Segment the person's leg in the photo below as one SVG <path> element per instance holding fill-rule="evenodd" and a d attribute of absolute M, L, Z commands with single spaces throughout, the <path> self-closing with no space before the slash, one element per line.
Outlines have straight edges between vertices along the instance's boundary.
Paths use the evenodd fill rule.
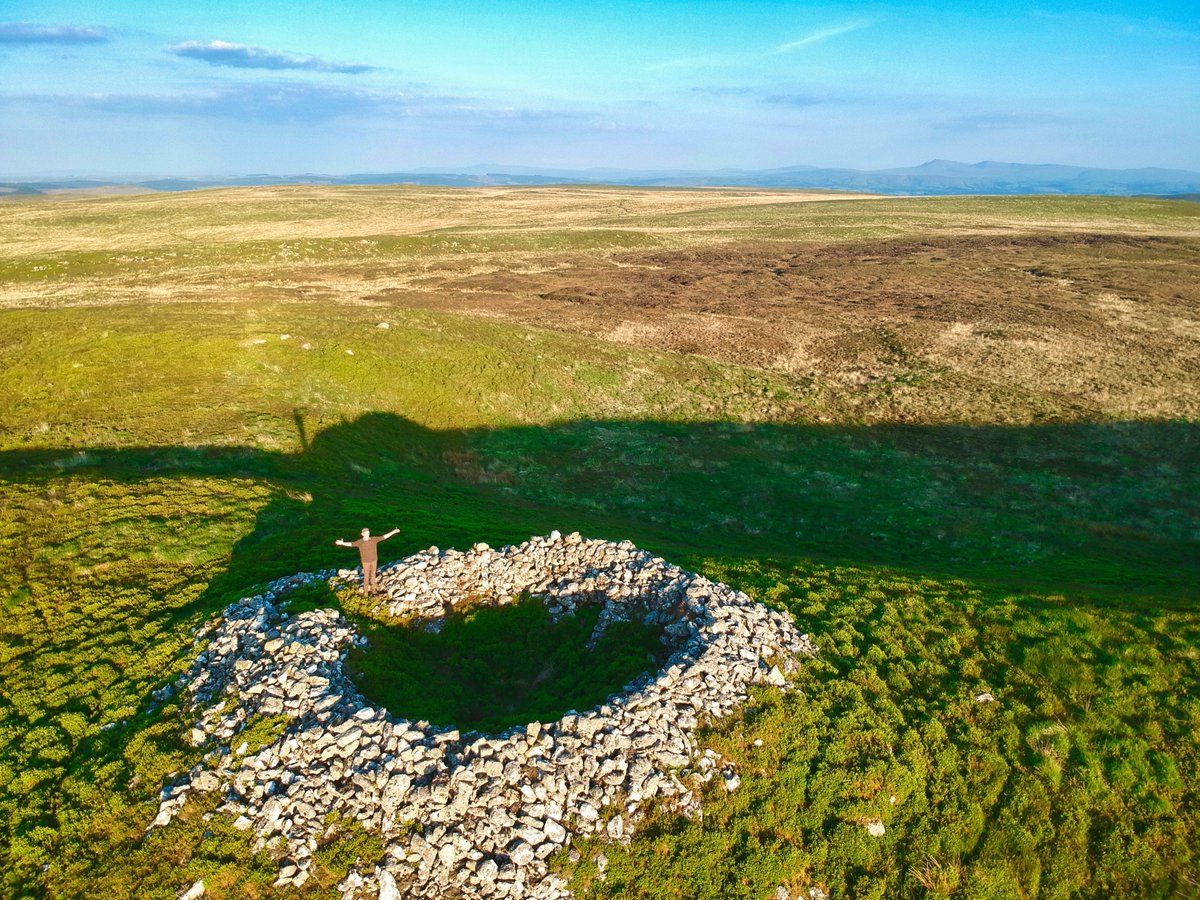
<path fill-rule="evenodd" d="M 372 562 L 364 565 L 364 592 L 369 594 L 375 592 L 377 588 L 377 580 L 376 576 L 377 564 Z"/>

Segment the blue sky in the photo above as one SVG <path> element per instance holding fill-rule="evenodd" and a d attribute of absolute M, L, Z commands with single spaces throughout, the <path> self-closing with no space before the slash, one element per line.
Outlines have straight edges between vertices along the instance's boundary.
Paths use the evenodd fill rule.
<path fill-rule="evenodd" d="M 876 168 L 916 164 L 934 158 L 1200 169 L 1200 3 L 1070 3 L 813 4 L 758 2 L 340 2 L 23 2 L 0 0 L 0 175 L 194 175 L 320 172 L 337 174 L 493 163 L 556 168 L 763 168 L 794 165 Z"/>

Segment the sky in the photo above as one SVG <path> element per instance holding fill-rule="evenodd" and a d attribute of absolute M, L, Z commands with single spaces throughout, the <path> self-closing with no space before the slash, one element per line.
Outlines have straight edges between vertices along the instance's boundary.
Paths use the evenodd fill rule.
<path fill-rule="evenodd" d="M 446 170 L 478 165 L 548 169 L 759 169 L 798 165 L 874 168 L 914 165 L 932 159 L 1200 169 L 1200 3 L 836 3 L 629 0 L 584 2 L 339 2 L 27 2 L 0 0 L 0 177 L 151 177 Z"/>

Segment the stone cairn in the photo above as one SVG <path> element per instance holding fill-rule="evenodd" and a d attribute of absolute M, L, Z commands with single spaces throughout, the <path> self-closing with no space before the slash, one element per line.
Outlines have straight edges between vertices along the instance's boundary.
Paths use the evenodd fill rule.
<path fill-rule="evenodd" d="M 671 654 L 657 673 L 643 675 L 594 709 L 487 735 L 401 719 L 365 702 L 342 667 L 348 649 L 366 643 L 335 609 L 320 609 L 290 616 L 284 610 L 290 590 L 323 579 L 333 586 L 356 583 L 357 570 L 292 575 L 235 604 L 196 637 L 211 640 L 173 689 L 186 691 L 196 719 L 190 742 L 211 748 L 200 764 L 164 793 L 152 828 L 168 824 L 193 792 L 221 792 L 225 802 L 218 808 L 280 860 L 279 886 L 307 882 L 314 850 L 343 820 L 355 820 L 383 840 L 384 856 L 362 861 L 339 886 L 345 897 L 570 897 L 564 880 L 548 871 L 545 859 L 580 835 L 627 841 L 651 800 L 692 816 L 699 811 L 699 785 L 719 775 L 728 791 L 739 785 L 737 772 L 710 750 L 699 751 L 691 735 L 702 719 L 723 717 L 745 702 L 755 682 L 785 687 L 799 655 L 813 656 L 815 647 L 785 616 L 726 586 L 675 567 L 626 541 L 615 543 L 555 533 L 496 551 L 481 543 L 466 552 L 430 548 L 379 570 L 386 596 L 376 613 L 419 622 L 436 631 L 447 611 L 460 602 L 507 604 L 524 592 L 544 600 L 553 616 L 570 615 L 582 603 L 602 606 L 593 642 L 609 623 L 635 615 L 661 628 Z M 238 735 L 253 717 L 282 715 L 289 724 L 269 745 L 251 749 Z"/>

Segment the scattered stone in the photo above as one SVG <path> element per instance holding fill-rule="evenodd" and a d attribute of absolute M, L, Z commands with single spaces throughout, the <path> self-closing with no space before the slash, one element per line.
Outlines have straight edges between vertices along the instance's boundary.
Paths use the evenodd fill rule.
<path fill-rule="evenodd" d="M 745 702 L 752 684 L 771 683 L 786 691 L 798 657 L 815 655 L 815 646 L 784 617 L 726 586 L 680 569 L 626 541 L 615 543 L 556 533 L 497 550 L 481 542 L 465 552 L 434 547 L 383 567 L 379 574 L 383 593 L 376 615 L 416 620 L 436 629 L 454 604 L 467 600 L 504 606 L 526 591 L 544 602 L 553 618 L 571 615 L 583 604 L 601 608 L 592 642 L 612 623 L 637 618 L 662 628 L 670 654 L 659 671 L 642 676 L 595 708 L 485 736 L 397 718 L 363 700 L 342 667 L 348 651 L 366 642 L 334 609 L 315 609 L 289 617 L 282 609 L 290 592 L 309 583 L 350 584 L 359 576 L 356 570 L 303 573 L 276 580 L 260 593 L 227 607 L 222 618 L 200 633 L 209 640 L 177 687 L 195 718 L 188 734 L 196 745 L 217 748 L 162 796 L 153 828 L 170 823 L 192 792 L 221 793 L 220 809 L 280 862 L 279 885 L 298 887 L 309 879 L 313 853 L 332 819 L 356 821 L 383 841 L 383 859 L 361 861 L 338 887 L 344 898 L 526 897 L 549 900 L 570 897 L 565 881 L 549 873 L 545 860 L 580 836 L 625 841 L 637 828 L 651 802 L 690 816 L 699 811 L 699 783 L 720 774 L 728 791 L 741 785 L 736 771 L 696 747 L 693 735 L 701 718 L 726 716 Z M 251 753 L 239 734 L 255 716 L 287 714 L 288 724 L 275 740 Z M 608 860 L 598 853 L 596 863 L 602 879 Z"/>
<path fill-rule="evenodd" d="M 974 700 L 978 703 L 990 703 L 997 702 L 994 696 L 989 692 L 984 691 L 976 694 Z"/>
<path fill-rule="evenodd" d="M 519 840 L 509 849 L 509 856 L 515 865 L 520 866 L 526 866 L 534 860 L 535 856 L 534 850 L 528 843 Z"/>
<path fill-rule="evenodd" d="M 178 894 L 178 900 L 197 900 L 205 894 L 205 886 L 203 880 L 198 880 L 189 887 Z"/>
<path fill-rule="evenodd" d="M 477 876 L 482 882 L 489 883 L 495 881 L 499 871 L 499 869 L 495 861 L 489 858 L 484 858 L 477 864 L 476 871 Z"/>
<path fill-rule="evenodd" d="M 378 876 L 379 885 L 378 900 L 401 900 L 402 896 L 394 876 L 386 869 L 381 869 Z"/>
<path fill-rule="evenodd" d="M 882 837 L 886 832 L 886 827 L 881 821 L 877 819 L 869 820 L 864 824 L 869 835 L 873 837 Z"/>

